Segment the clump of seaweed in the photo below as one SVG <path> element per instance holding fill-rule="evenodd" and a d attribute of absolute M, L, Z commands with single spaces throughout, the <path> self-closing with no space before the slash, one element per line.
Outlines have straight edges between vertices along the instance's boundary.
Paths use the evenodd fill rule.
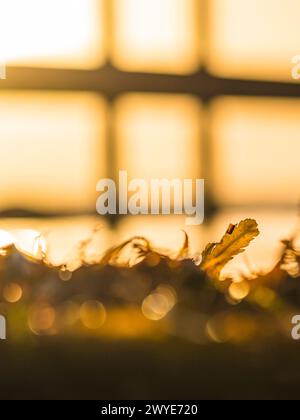
<path fill-rule="evenodd" d="M 289 333 L 289 319 L 300 310 L 300 252 L 296 245 L 296 237 L 284 241 L 282 255 L 272 271 L 266 275 L 256 274 L 240 281 L 230 278 L 222 280 L 222 271 L 231 260 L 246 250 L 249 245 L 259 234 L 257 222 L 248 218 L 235 225 L 230 225 L 219 243 L 208 244 L 204 251 L 200 262 L 190 253 L 188 235 L 184 232 L 183 245 L 174 256 L 167 250 L 156 249 L 145 237 L 135 237 L 108 250 L 92 262 L 86 259 L 87 250 L 94 237 L 78 244 L 76 261 L 67 261 L 63 264 L 55 265 L 49 260 L 46 239 L 40 235 L 35 238 L 35 256 L 29 255 L 11 245 L 1 250 L 0 263 L 0 295 L 4 296 L 8 286 L 17 281 L 23 295 L 7 310 L 20 331 L 20 323 L 26 330 L 28 321 L 31 331 L 39 335 L 49 335 L 70 332 L 70 327 L 83 333 L 85 325 L 88 329 L 95 324 L 97 332 L 111 336 L 115 330 L 116 335 L 129 334 L 143 335 L 146 331 L 155 335 L 149 323 L 156 322 L 155 332 L 159 325 L 164 334 L 180 336 L 201 343 L 210 340 L 216 342 L 241 342 L 260 337 L 286 337 Z M 107 328 L 96 322 L 100 313 L 103 321 L 107 315 Z M 68 317 L 74 320 L 65 323 L 65 307 L 69 307 Z M 51 318 L 49 322 L 40 323 L 35 320 L 46 319 Z M 97 226 L 92 236 L 100 233 Z M 34 319 L 40 327 L 32 327 Z M 0 307 L 7 311 L 5 302 Z"/>

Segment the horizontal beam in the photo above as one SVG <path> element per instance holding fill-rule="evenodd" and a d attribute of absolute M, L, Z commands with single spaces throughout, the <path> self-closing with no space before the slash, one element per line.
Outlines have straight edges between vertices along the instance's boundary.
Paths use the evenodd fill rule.
<path fill-rule="evenodd" d="M 99 92 L 112 99 L 121 93 L 132 92 L 184 93 L 195 95 L 207 100 L 220 95 L 291 97 L 300 98 L 300 83 L 289 83 L 223 79 L 212 76 L 204 71 L 188 76 L 153 74 L 123 72 L 108 65 L 98 70 L 93 71 L 23 68 L 13 67 L 7 69 L 7 80 L 0 80 L 0 90 L 55 90 L 86 91 Z"/>

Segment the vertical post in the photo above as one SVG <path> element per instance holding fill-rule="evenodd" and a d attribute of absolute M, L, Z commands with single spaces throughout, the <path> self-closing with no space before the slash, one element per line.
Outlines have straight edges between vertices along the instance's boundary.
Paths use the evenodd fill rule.
<path fill-rule="evenodd" d="M 106 96 L 108 104 L 107 127 L 107 170 L 108 168 L 107 177 L 113 180 L 118 184 L 117 152 L 116 147 L 116 136 L 115 113 L 115 104 L 117 96 L 118 96 L 113 88 L 113 92 Z M 106 40 L 107 62 L 107 69 L 114 70 L 114 67 L 112 61 L 112 53 L 114 49 L 114 37 L 115 33 L 114 22 L 114 4 L 112 0 L 104 0 L 104 10 L 106 26 Z M 114 226 L 119 222 L 119 215 L 108 215 L 108 220 L 111 225 Z M 117 194 L 117 208 L 119 208 L 119 194 Z"/>
<path fill-rule="evenodd" d="M 209 219 L 213 216 L 217 208 L 214 198 L 213 191 L 212 191 L 214 187 L 213 182 L 213 163 L 214 165 L 213 152 L 211 130 L 211 120 L 210 107 L 212 98 L 205 98 L 203 101 L 203 122 L 202 155 L 202 178 L 206 179 L 205 202 L 205 213 Z"/>
<path fill-rule="evenodd" d="M 205 199 L 205 213 L 210 220 L 217 209 L 217 205 L 214 198 L 213 189 L 214 188 L 213 181 L 213 166 L 214 162 L 213 155 L 212 137 L 211 116 L 211 104 L 214 99 L 213 93 L 210 88 L 209 91 L 199 97 L 203 104 L 203 130 L 202 134 L 203 136 L 201 153 L 202 151 L 202 178 L 205 178 L 206 182 Z M 208 61 L 209 52 L 210 26 L 210 6 L 211 8 L 210 0 L 199 0 L 201 23 L 201 27 L 200 29 L 202 41 L 202 71 L 205 76 L 209 78 L 209 72 L 205 66 Z"/>

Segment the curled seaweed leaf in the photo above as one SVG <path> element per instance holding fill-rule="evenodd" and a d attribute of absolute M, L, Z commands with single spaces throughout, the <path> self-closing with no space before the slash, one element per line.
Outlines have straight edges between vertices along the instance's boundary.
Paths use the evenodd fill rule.
<path fill-rule="evenodd" d="M 142 237 L 134 237 L 122 243 L 121 245 L 111 248 L 106 252 L 101 261 L 101 265 L 111 265 L 123 267 L 129 267 L 137 264 L 141 259 L 145 258 L 148 253 L 151 252 L 151 247 L 150 243 L 146 238 Z M 127 251 L 129 246 L 128 256 L 126 256 L 126 249 Z"/>
<path fill-rule="evenodd" d="M 183 230 L 184 236 L 185 236 L 183 245 L 175 259 L 179 261 L 188 258 L 189 255 L 190 243 L 188 234 L 184 231 Z"/>
<path fill-rule="evenodd" d="M 205 272 L 213 279 L 219 280 L 221 272 L 225 265 L 233 259 L 237 255 L 245 251 L 245 250 L 249 245 L 259 234 L 258 226 L 256 221 L 251 219 L 247 219 L 236 225 L 230 225 L 226 233 L 223 237 L 220 243 L 212 243 L 207 245 L 202 255 L 202 262 L 200 266 L 201 270 Z"/>

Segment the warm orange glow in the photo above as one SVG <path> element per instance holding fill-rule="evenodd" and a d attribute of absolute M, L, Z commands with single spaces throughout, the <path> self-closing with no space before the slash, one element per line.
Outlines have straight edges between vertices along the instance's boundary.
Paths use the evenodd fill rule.
<path fill-rule="evenodd" d="M 213 157 L 214 194 L 217 201 L 222 204 L 235 205 L 260 204 L 297 205 L 299 200 L 300 186 L 299 187 L 300 171 L 299 159 L 300 151 L 300 101 L 296 100 L 264 99 L 246 99 L 226 98 L 217 101 L 212 109 Z"/>
<path fill-rule="evenodd" d="M 46 252 L 48 261 L 55 266 L 59 266 L 68 262 L 68 269 L 74 271 L 81 265 L 81 256 L 79 244 L 91 238 L 93 238 L 84 253 L 85 261 L 92 263 L 97 262 L 109 247 L 113 246 L 113 236 L 105 220 L 98 217 L 86 216 L 82 217 L 56 218 L 50 218 L 2 219 L 1 224 L 4 230 L 0 232 L 0 248 L 5 245 L 15 242 L 18 249 L 23 253 L 30 257 L 37 259 L 42 258 L 41 251 Z M 58 272 L 59 278 L 71 279 L 73 273 L 65 272 L 64 275 Z M 99 228 L 98 234 L 94 233 L 95 227 Z"/>
<path fill-rule="evenodd" d="M 2 219 L 1 224 L 4 230 L 0 232 L 0 245 L 2 237 L 5 244 L 10 244 L 15 240 L 18 247 L 25 254 L 37 257 L 39 248 L 46 250 L 48 260 L 54 265 L 58 266 L 68 262 L 76 269 L 81 265 L 80 256 L 78 252 L 78 244 L 92 237 L 95 226 L 100 226 L 99 231 L 91 242 L 85 254 L 86 261 L 93 263 L 99 261 L 106 251 L 111 247 L 135 236 L 142 236 L 148 238 L 154 246 L 171 252 L 172 256 L 176 256 L 181 248 L 185 239 L 183 231 L 189 234 L 191 254 L 198 253 L 205 247 L 205 226 L 199 226 L 187 227 L 185 221 L 185 216 L 172 216 L 143 216 L 127 217 L 121 220 L 116 229 L 111 229 L 105 220 L 98 217 L 84 217 L 28 219 Z M 149 258 L 146 263 L 157 265 L 157 256 L 153 259 Z M 70 273 L 59 274 L 59 278 L 70 279 Z"/>
<path fill-rule="evenodd" d="M 103 0 L 25 0 L 0 0 L 0 7 L 0 58 L 5 59 L 9 65 L 73 68 L 88 69 L 97 67 L 103 64 L 106 58 L 105 45 L 103 6 Z"/>
<path fill-rule="evenodd" d="M 225 313 L 220 313 L 211 318 L 207 324 L 206 330 L 208 337 L 211 341 L 219 344 L 228 342 L 241 343 L 246 342 L 252 339 L 257 332 L 257 324 L 253 316 L 240 314 L 239 316 L 233 314 L 224 312 Z"/>
<path fill-rule="evenodd" d="M 227 277 L 242 281 L 243 275 L 250 279 L 259 273 L 266 273 L 273 269 L 278 262 L 282 254 L 283 246 L 281 242 L 282 240 L 291 238 L 295 233 L 298 223 L 298 217 L 297 210 L 281 210 L 277 209 L 269 210 L 261 210 L 253 208 L 250 209 L 246 207 L 242 209 L 225 210 L 217 214 L 212 223 L 205 231 L 205 242 L 217 242 L 224 233 L 224 227 L 231 223 L 235 223 L 250 216 L 255 219 L 258 223 L 260 234 L 250 245 L 244 253 L 237 256 L 226 266 L 222 273 L 223 278 Z"/>
<path fill-rule="evenodd" d="M 210 31 L 209 62 L 209 69 L 218 75 L 227 77 L 269 79 L 279 79 L 292 81 L 291 72 L 292 65 L 291 63 L 292 57 L 299 53 L 299 45 L 300 29 L 299 24 L 300 4 L 298 0 L 287 0 L 283 1 L 265 0 L 210 0 Z"/>
<path fill-rule="evenodd" d="M 96 199 L 95 185 L 100 177 L 105 175 L 105 104 L 102 98 L 92 94 L 52 93 L 15 92 L 17 93 L 0 92 L 0 145 L 1 151 L 0 158 L 1 176 L 0 185 L 1 209 L 16 208 L 50 212 L 63 211 L 84 211 L 94 208 Z"/>
<path fill-rule="evenodd" d="M 143 236 L 150 240 L 154 246 L 169 251 L 172 255 L 176 256 L 183 245 L 184 239 L 183 231 L 187 232 L 190 238 L 190 249 L 192 253 L 200 252 L 206 244 L 203 241 L 203 226 L 197 226 L 189 227 L 185 225 L 185 216 L 135 216 L 131 217 L 126 217 L 121 221 L 115 234 L 114 243 L 123 241 L 135 236 Z"/>
<path fill-rule="evenodd" d="M 152 321 L 158 321 L 162 319 L 173 309 L 177 302 L 177 298 L 175 290 L 169 286 L 161 285 L 154 292 L 144 299 L 142 306 L 142 312 L 146 318 Z"/>
<path fill-rule="evenodd" d="M 140 94 L 130 94 L 123 97 L 118 101 L 116 109 L 118 164 L 120 170 L 127 169 L 129 178 L 142 178 L 148 181 L 153 178 L 166 178 L 170 179 L 179 178 L 199 178 L 200 170 L 201 134 L 201 106 L 198 101 L 188 96 Z"/>
<path fill-rule="evenodd" d="M 78 304 L 72 301 L 67 301 L 63 303 L 59 309 L 59 321 L 63 327 L 72 327 L 79 320 L 80 314 L 80 308 Z"/>
<path fill-rule="evenodd" d="M 84 326 L 89 329 L 97 329 L 101 327 L 105 322 L 106 318 L 106 312 L 105 308 L 102 303 L 101 303 L 97 301 L 88 301 L 83 304 L 80 309 L 80 318 Z"/>
<path fill-rule="evenodd" d="M 165 336 L 166 332 L 165 324 L 161 323 L 155 323 L 146 318 L 143 314 L 140 308 L 133 306 L 126 306 L 128 307 L 117 308 L 110 308 L 107 320 L 101 329 L 96 330 L 97 335 L 100 335 L 102 339 L 116 340 L 125 339 L 137 339 L 146 338 L 152 340 L 156 340 Z"/>
<path fill-rule="evenodd" d="M 37 303 L 32 306 L 29 311 L 28 318 L 28 323 L 29 327 L 33 333 L 37 335 L 50 334 L 55 322 L 56 317 L 56 313 L 53 307 L 52 307 L 47 304 Z"/>
<path fill-rule="evenodd" d="M 14 244 L 14 239 L 12 235 L 8 232 L 4 230 L 0 230 L 0 251 L 2 248 L 2 250 L 9 247 Z"/>
<path fill-rule="evenodd" d="M 200 31 L 199 4 L 197 0 L 114 0 L 115 27 L 115 43 L 113 53 L 113 59 L 116 65 L 125 70 L 132 71 L 185 73 L 196 71 L 200 64 Z"/>
<path fill-rule="evenodd" d="M 16 283 L 10 283 L 4 287 L 3 294 L 4 299 L 8 302 L 11 303 L 15 303 L 19 301 L 22 297 L 23 293 L 23 291 L 20 285 Z"/>
<path fill-rule="evenodd" d="M 21 230 L 16 230 L 14 233 L 14 242 L 17 249 L 23 254 L 34 259 L 41 260 L 43 257 L 44 252 L 46 252 L 46 244 L 45 240 L 41 237 L 41 233 L 37 231 L 30 229 L 23 229 Z"/>
<path fill-rule="evenodd" d="M 243 274 L 250 278 L 254 274 L 261 271 L 265 273 L 273 268 L 280 257 L 283 247 L 281 240 L 291 238 L 296 228 L 298 221 L 297 210 L 262 210 L 246 207 L 242 209 L 225 210 L 218 213 L 209 224 L 196 227 L 185 227 L 185 216 L 147 216 L 127 217 L 121 220 L 116 229 L 110 229 L 105 222 L 101 221 L 102 228 L 91 243 L 85 255 L 87 262 L 99 261 L 107 249 L 128 239 L 135 236 L 142 236 L 148 238 L 153 246 L 165 250 L 173 256 L 177 256 L 184 242 L 183 229 L 187 232 L 190 238 L 190 245 L 191 255 L 200 254 L 208 242 L 218 242 L 223 235 L 229 223 L 236 223 L 250 216 L 257 220 L 261 234 L 251 244 L 245 253 L 237 256 L 224 269 L 223 275 L 239 280 Z M 41 249 L 46 250 L 48 258 L 53 265 L 60 265 L 67 262 L 76 270 L 81 264 L 78 244 L 92 237 L 94 227 L 99 224 L 99 219 L 91 217 L 84 217 L 80 218 L 42 219 L 2 219 L 1 223 L 4 231 L 0 233 L 0 237 L 7 238 L 8 244 L 15 240 L 18 248 L 24 253 L 29 256 L 39 257 Z M 154 267 L 160 262 L 158 258 L 151 255 L 146 263 Z M 45 234 L 47 247 L 45 247 L 45 239 L 40 237 L 40 233 Z M 33 226 L 35 230 L 28 229 Z M 10 233 L 14 234 L 14 240 Z"/>
<path fill-rule="evenodd" d="M 237 300 L 237 301 L 245 299 L 248 295 L 250 291 L 250 287 L 248 283 L 244 281 L 245 282 L 240 282 L 232 283 L 229 289 L 230 296 L 235 300 Z"/>

